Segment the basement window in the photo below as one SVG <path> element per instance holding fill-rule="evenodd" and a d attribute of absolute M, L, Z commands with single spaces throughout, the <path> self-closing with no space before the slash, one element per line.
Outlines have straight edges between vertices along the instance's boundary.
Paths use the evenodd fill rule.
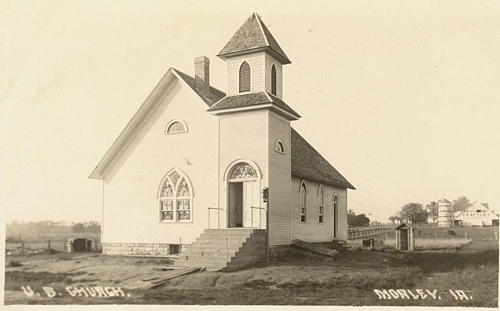
<path fill-rule="evenodd" d="M 176 255 L 180 254 L 180 245 L 178 244 L 170 244 L 169 247 L 169 254 L 172 255 Z"/>

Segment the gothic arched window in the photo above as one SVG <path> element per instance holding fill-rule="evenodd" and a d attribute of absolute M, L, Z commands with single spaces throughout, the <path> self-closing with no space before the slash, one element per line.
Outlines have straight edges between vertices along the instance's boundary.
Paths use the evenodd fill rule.
<path fill-rule="evenodd" d="M 307 189 L 305 181 L 304 180 L 301 184 L 300 191 L 300 222 L 302 223 L 306 223 L 307 221 Z"/>
<path fill-rule="evenodd" d="M 159 197 L 160 203 L 160 222 L 188 222 L 192 221 L 192 199 L 193 195 L 189 180 L 185 176 L 174 169 L 164 178 L 160 191 Z"/>
<path fill-rule="evenodd" d="M 318 222 L 319 224 L 323 224 L 324 222 L 324 189 L 322 185 L 319 186 L 318 195 Z"/>
<path fill-rule="evenodd" d="M 274 63 L 271 68 L 271 93 L 274 95 L 278 94 L 277 93 L 277 84 L 276 69 Z"/>
<path fill-rule="evenodd" d="M 245 60 L 240 67 L 239 72 L 239 92 L 247 92 L 251 90 L 251 70 L 249 65 Z"/>

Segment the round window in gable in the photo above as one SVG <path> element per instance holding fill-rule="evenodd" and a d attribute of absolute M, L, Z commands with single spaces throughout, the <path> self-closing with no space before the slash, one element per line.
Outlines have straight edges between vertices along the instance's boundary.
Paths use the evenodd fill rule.
<path fill-rule="evenodd" d="M 182 133 L 187 132 L 187 126 L 185 122 L 180 120 L 171 120 L 167 126 L 166 125 L 165 134 L 167 134 Z"/>
<path fill-rule="evenodd" d="M 282 140 L 278 139 L 276 142 L 275 149 L 276 152 L 282 153 L 284 154 L 285 153 L 285 149 L 284 144 Z"/>

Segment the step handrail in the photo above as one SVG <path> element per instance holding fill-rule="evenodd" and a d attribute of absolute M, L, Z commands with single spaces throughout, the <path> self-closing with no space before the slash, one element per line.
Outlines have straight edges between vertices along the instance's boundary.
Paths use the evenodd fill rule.
<path fill-rule="evenodd" d="M 261 207 L 256 207 L 252 206 L 250 207 L 251 209 L 251 226 L 252 230 L 254 228 L 253 213 L 253 209 L 259 209 L 259 229 L 261 229 L 261 216 L 262 210 L 265 210 L 265 208 Z"/>
<path fill-rule="evenodd" d="M 224 210 L 221 208 L 217 208 L 209 207 L 207 208 L 208 210 L 208 229 L 211 229 L 210 222 L 210 210 Z M 217 218 L 217 229 L 220 229 L 219 219 L 219 215 Z"/>

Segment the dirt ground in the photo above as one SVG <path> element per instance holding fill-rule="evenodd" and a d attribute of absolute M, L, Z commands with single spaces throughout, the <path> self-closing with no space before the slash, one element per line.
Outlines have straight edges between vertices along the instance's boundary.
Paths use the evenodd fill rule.
<path fill-rule="evenodd" d="M 270 305 L 406 305 L 498 307 L 498 241 L 477 241 L 458 251 L 399 253 L 392 251 L 350 251 L 341 253 L 332 260 L 297 251 L 289 260 L 261 264 L 254 268 L 231 273 L 206 271 L 194 273 L 176 278 L 157 288 L 146 290 L 127 289 L 127 285 L 137 281 L 161 276 L 167 272 L 159 270 L 172 262 L 168 259 L 108 256 L 97 254 L 59 254 L 6 257 L 5 304 L 127 304 Z M 92 297 L 82 292 L 76 294 L 75 290 L 82 287 L 107 287 L 121 290 L 119 297 Z M 405 290 L 415 294 L 417 289 L 428 290 L 439 294 L 440 300 L 428 294 L 407 299 L 410 293 L 395 298 L 390 296 L 379 297 L 375 290 Z M 467 296 L 457 298 L 456 290 L 463 291 Z"/>

